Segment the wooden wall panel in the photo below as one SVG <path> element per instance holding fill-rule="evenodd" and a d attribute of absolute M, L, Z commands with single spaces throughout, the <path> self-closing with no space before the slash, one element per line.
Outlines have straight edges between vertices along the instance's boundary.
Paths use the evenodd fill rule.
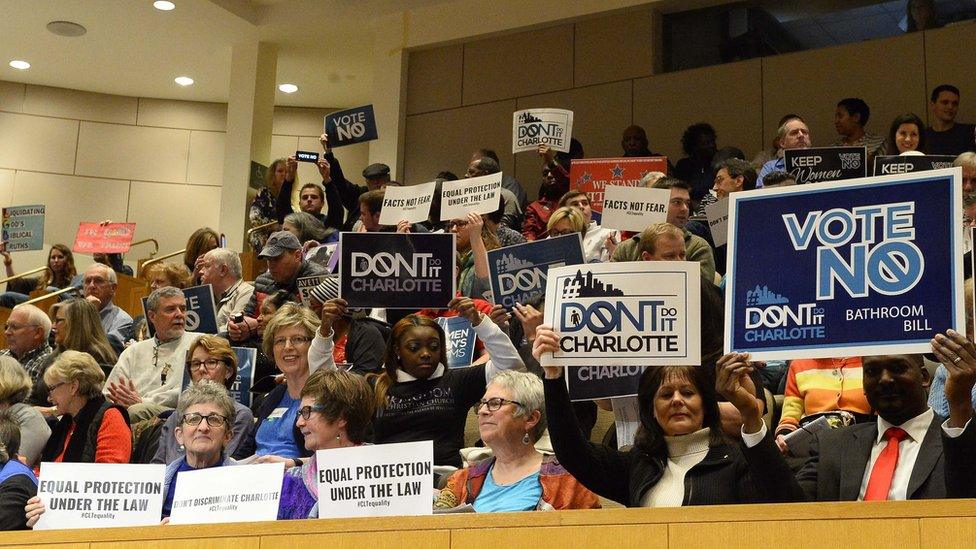
<path fill-rule="evenodd" d="M 463 45 L 452 45 L 433 49 L 410 52 L 408 61 L 407 92 L 406 111 L 407 115 L 444 109 L 460 107 L 462 96 Z"/>
<path fill-rule="evenodd" d="M 933 88 L 941 84 L 952 84 L 960 89 L 961 97 L 957 121 L 971 123 L 976 121 L 976 71 L 972 70 L 971 63 L 967 58 L 969 54 L 962 53 L 976 51 L 976 20 L 924 32 L 925 50 L 926 100 Z M 917 111 L 919 115 L 926 119 L 926 111 Z"/>

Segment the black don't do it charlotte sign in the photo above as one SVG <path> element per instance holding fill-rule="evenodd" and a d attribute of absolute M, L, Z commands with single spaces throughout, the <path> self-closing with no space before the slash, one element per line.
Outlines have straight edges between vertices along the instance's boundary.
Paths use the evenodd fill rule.
<path fill-rule="evenodd" d="M 352 233 L 345 232 L 340 234 L 340 295 L 351 307 L 404 309 L 433 308 L 446 308 L 455 294 L 454 260 L 455 248 L 455 234 Z"/>

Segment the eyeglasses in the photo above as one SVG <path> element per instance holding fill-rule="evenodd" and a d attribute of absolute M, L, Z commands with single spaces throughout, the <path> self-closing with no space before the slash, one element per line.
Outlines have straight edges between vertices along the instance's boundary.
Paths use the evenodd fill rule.
<path fill-rule="evenodd" d="M 463 228 L 469 224 L 469 222 L 465 220 L 452 220 L 444 223 L 445 229 L 449 230 L 454 227 Z"/>
<path fill-rule="evenodd" d="M 516 401 L 506 399 L 498 397 L 480 400 L 476 405 L 476 412 L 480 410 L 482 406 L 487 406 L 488 412 L 494 412 L 500 409 L 502 405 L 510 403 L 524 408 L 523 404 Z"/>
<path fill-rule="evenodd" d="M 295 336 L 291 337 L 281 337 L 273 339 L 273 345 L 277 347 L 285 346 L 290 343 L 292 346 L 296 347 L 301 346 L 307 344 L 311 341 L 311 338 L 304 336 Z"/>
<path fill-rule="evenodd" d="M 227 424 L 228 420 L 225 416 L 215 413 L 204 415 L 197 413 L 188 413 L 183 415 L 182 422 L 183 424 L 191 426 L 198 426 L 205 419 L 209 427 L 221 427 Z"/>
<path fill-rule="evenodd" d="M 309 406 L 305 406 L 299 409 L 297 413 L 303 420 L 308 421 L 310 418 L 312 412 L 323 412 L 327 409 L 323 406 L 317 405 L 311 405 Z"/>
<path fill-rule="evenodd" d="M 65 385 L 68 382 L 62 382 L 54 384 L 48 387 L 48 393 L 53 393 L 53 391 L 61 386 Z"/>
<path fill-rule="evenodd" d="M 214 371 L 219 365 L 224 364 L 222 360 L 212 358 L 202 361 L 197 360 L 187 362 L 187 365 L 190 371 L 205 370 L 210 371 Z"/>

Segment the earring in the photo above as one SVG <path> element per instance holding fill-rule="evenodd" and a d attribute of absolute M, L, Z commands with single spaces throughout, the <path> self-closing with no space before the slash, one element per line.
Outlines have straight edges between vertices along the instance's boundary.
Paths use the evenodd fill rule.
<path fill-rule="evenodd" d="M 341 439 L 341 433 L 337 433 L 336 438 L 337 441 L 340 441 Z"/>
<path fill-rule="evenodd" d="M 522 443 L 528 446 L 531 442 L 528 432 L 527 432 L 523 435 L 522 439 Z"/>
<path fill-rule="evenodd" d="M 184 444 L 180 444 L 179 446 L 179 450 L 182 452 L 185 452 L 185 448 Z"/>

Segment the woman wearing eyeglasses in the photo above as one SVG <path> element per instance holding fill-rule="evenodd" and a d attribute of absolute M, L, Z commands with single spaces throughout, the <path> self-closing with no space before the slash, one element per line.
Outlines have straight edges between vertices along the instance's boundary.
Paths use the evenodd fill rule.
<path fill-rule="evenodd" d="M 236 460 L 255 455 L 259 456 L 254 463 L 285 462 L 286 469 L 301 464 L 301 458 L 312 455 L 305 447 L 302 434 L 295 425 L 301 398 L 301 391 L 309 375 L 308 352 L 311 340 L 320 323 L 312 311 L 292 303 L 287 303 L 281 306 L 265 327 L 262 345 L 266 355 L 274 358 L 275 364 L 283 375 L 285 383 L 276 387 L 265 397 L 257 411 L 257 421 L 233 455 Z"/>
<path fill-rule="evenodd" d="M 221 466 L 233 465 L 234 461 L 226 457 L 224 449 L 231 439 L 230 419 L 234 413 L 234 403 L 224 387 L 211 382 L 203 382 L 192 385 L 180 395 L 175 414 L 179 419 L 179 425 L 174 432 L 178 442 L 185 447 L 186 455 L 175 460 L 166 467 L 163 486 L 165 496 L 161 515 L 164 519 L 170 515 L 178 475 L 182 472 Z M 32 527 L 46 510 L 39 497 L 29 499 L 25 509 L 28 527 Z"/>
<path fill-rule="evenodd" d="M 224 386 L 229 390 L 237 378 L 237 357 L 227 340 L 213 335 L 203 335 L 188 350 L 187 372 L 193 385 L 208 381 Z M 157 450 L 150 463 L 169 464 L 186 454 L 184 446 L 177 441 L 176 432 L 179 427 L 180 414 L 173 412 L 166 419 L 159 433 Z M 226 447 L 227 455 L 233 454 L 253 422 L 253 414 L 249 408 L 232 399 L 234 413 L 229 416 L 232 420 L 231 431 L 231 438 Z"/>
<path fill-rule="evenodd" d="M 305 448 L 314 454 L 301 465 L 288 469 L 285 473 L 278 514 L 278 519 L 295 519 L 318 518 L 318 466 L 315 451 L 364 445 L 368 427 L 372 418 L 374 407 L 372 390 L 362 376 L 344 371 L 320 370 L 310 376 L 301 392 L 301 401 L 296 425 L 303 435 Z"/>
<path fill-rule="evenodd" d="M 534 446 L 545 430 L 546 426 L 543 384 L 536 375 L 522 372 L 506 371 L 498 374 L 488 385 L 483 397 L 476 406 L 480 437 L 492 451 L 493 457 L 455 472 L 450 478 L 434 504 L 435 508 L 451 508 L 470 503 L 477 512 L 502 512 L 536 510 L 600 508 L 597 496 L 583 486 L 550 455 L 543 455 Z"/>
<path fill-rule="evenodd" d="M 460 218 L 449 221 L 446 225 L 449 231 L 455 233 L 458 265 L 458 278 L 457 289 L 460 296 L 473 297 L 481 297 L 483 290 L 488 289 L 487 280 L 489 275 L 487 255 L 487 251 L 495 249 L 499 247 L 498 239 L 495 233 L 486 226 L 481 215 L 471 212 L 464 218 Z"/>

